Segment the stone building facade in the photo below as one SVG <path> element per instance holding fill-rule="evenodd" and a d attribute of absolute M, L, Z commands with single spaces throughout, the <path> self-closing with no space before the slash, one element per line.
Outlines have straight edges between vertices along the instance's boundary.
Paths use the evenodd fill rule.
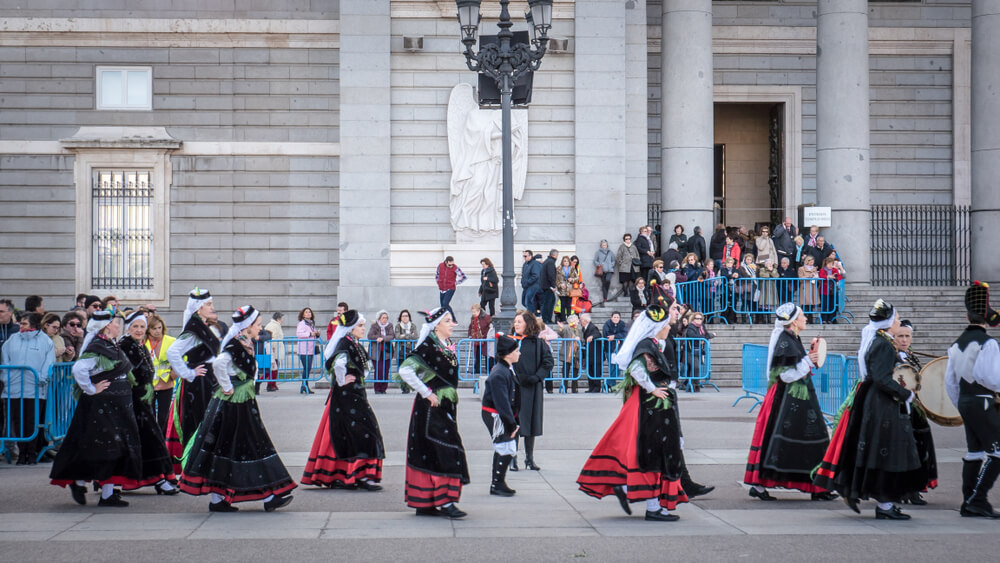
<path fill-rule="evenodd" d="M 0 278 L 3 296 L 43 295 L 59 310 L 78 292 L 109 294 L 179 312 L 192 286 L 210 287 L 222 312 L 248 302 L 266 311 L 295 312 L 308 304 L 325 320 L 340 299 L 365 311 L 433 308 L 438 303 L 432 269 L 449 253 L 474 279 L 483 255 L 500 262 L 499 237 L 459 241 L 449 224 L 449 161 L 446 119 L 449 92 L 457 83 L 476 83 L 461 54 L 453 0 L 341 0 L 128 2 L 93 0 L 33 3 L 0 0 Z M 709 229 L 717 220 L 750 226 L 814 203 L 834 208 L 830 238 L 845 257 L 853 280 L 867 281 L 869 204 L 972 204 L 973 259 L 987 256 L 1000 192 L 988 186 L 997 173 L 1000 54 L 1000 3 L 996 0 L 845 1 L 555 0 L 552 36 L 560 40 L 541 62 L 530 107 L 527 189 L 517 205 L 516 247 L 581 255 L 585 271 L 601 238 L 616 246 L 622 235 L 647 222 L 649 204 L 660 204 L 660 222 Z M 144 192 L 124 190 L 110 208 L 140 210 L 149 220 L 136 229 L 140 243 L 106 241 L 122 234 L 109 227 L 102 235 L 101 178 L 138 177 L 153 187 Z M 495 32 L 496 4 L 486 1 L 481 34 Z M 476 300 L 472 281 L 456 295 L 456 311 Z M 726 192 L 721 200 L 716 187 L 723 144 Z M 1000 280 L 997 268 L 983 266 L 974 276 Z M 141 267 L 122 258 L 139 244 Z M 404 38 L 421 38 L 420 48 L 404 48 Z M 514 1 L 512 12 L 520 15 L 527 2 Z M 121 104 L 110 102 L 123 82 Z"/>

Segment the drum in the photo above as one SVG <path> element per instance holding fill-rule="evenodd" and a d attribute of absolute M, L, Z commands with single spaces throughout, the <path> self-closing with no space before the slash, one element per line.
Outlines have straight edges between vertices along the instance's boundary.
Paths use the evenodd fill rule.
<path fill-rule="evenodd" d="M 817 337 L 812 340 L 811 347 L 811 351 L 815 351 L 817 355 L 816 368 L 821 368 L 825 363 L 827 355 L 827 343 L 825 339 Z"/>
<path fill-rule="evenodd" d="M 956 407 L 951 401 L 946 392 L 945 375 L 948 357 L 941 357 L 926 364 L 918 374 L 919 387 L 915 391 L 917 396 L 927 415 L 928 419 L 942 426 L 959 426 L 964 423 Z"/>

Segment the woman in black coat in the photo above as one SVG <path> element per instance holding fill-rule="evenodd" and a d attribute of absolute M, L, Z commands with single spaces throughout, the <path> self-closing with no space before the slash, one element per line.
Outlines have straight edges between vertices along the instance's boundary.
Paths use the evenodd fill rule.
<path fill-rule="evenodd" d="M 520 394 L 518 413 L 520 428 L 518 435 L 524 438 L 525 448 L 525 469 L 540 470 L 533 460 L 534 438 L 542 435 L 543 413 L 543 382 L 550 375 L 554 365 L 553 357 L 547 343 L 538 336 L 540 330 L 538 320 L 531 312 L 519 311 L 513 322 L 513 330 L 516 338 L 520 339 L 520 359 L 513 366 L 518 383 Z M 512 468 L 516 467 L 516 459 Z"/>
<path fill-rule="evenodd" d="M 488 308 L 490 317 L 495 316 L 495 301 L 499 296 L 499 280 L 492 261 L 488 258 L 483 258 L 481 261 L 482 268 L 480 276 L 481 284 L 479 288 L 480 306 L 484 311 Z"/>

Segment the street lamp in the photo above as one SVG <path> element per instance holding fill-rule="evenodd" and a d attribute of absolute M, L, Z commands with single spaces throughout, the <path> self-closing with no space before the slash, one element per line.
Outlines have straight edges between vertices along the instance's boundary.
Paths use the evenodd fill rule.
<path fill-rule="evenodd" d="M 502 129 L 502 179 L 503 201 L 502 209 L 503 229 L 503 285 L 500 297 L 501 311 L 496 318 L 512 320 L 517 301 L 514 286 L 513 231 L 512 151 L 511 146 L 511 102 L 514 83 L 524 74 L 538 69 L 545 52 L 552 21 L 552 0 L 528 0 L 529 10 L 525 15 L 532 37 L 532 46 L 523 43 L 511 44 L 513 33 L 510 29 L 513 25 L 508 8 L 510 0 L 499 0 L 501 8 L 498 25 L 497 43 L 483 45 L 477 53 L 473 51 L 481 18 L 480 11 L 481 0 L 456 0 L 462 40 L 468 68 L 474 72 L 480 72 L 490 77 L 496 82 L 501 94 Z"/>

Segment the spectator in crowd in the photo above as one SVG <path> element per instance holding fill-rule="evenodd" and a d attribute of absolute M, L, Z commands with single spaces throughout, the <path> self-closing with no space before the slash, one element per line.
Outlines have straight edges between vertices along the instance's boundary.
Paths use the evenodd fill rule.
<path fill-rule="evenodd" d="M 630 300 L 633 310 L 645 310 L 648 306 L 650 302 L 650 296 L 645 285 L 645 282 L 643 278 L 637 278 L 635 281 L 635 285 L 630 292 Z"/>
<path fill-rule="evenodd" d="M 664 269 L 664 261 L 658 259 L 653 262 L 652 268 L 649 271 L 647 279 L 648 281 L 647 285 L 651 288 L 653 283 L 662 283 L 666 278 L 666 272 Z"/>
<path fill-rule="evenodd" d="M 75 302 L 75 306 L 70 310 L 72 311 L 81 310 L 85 310 L 87 294 L 83 293 L 79 293 L 76 297 Z"/>
<path fill-rule="evenodd" d="M 724 225 L 720 223 L 716 225 L 709 244 L 709 257 L 716 262 L 716 269 L 721 269 L 725 255 L 727 231 Z"/>
<path fill-rule="evenodd" d="M 350 308 L 346 302 L 338 302 L 336 313 L 327 325 L 327 340 L 332 339 L 332 335 L 339 323 L 340 316 L 347 312 Z"/>
<path fill-rule="evenodd" d="M 34 369 L 34 373 L 26 370 L 13 369 L 3 370 L 0 374 L 0 379 L 3 383 L 3 390 L 0 394 L 1 401 L 10 405 L 9 418 L 14 436 L 30 436 L 35 426 L 44 418 L 49 370 L 56 361 L 54 345 L 51 338 L 40 330 L 43 317 L 40 313 L 30 313 L 25 316 L 25 320 L 20 332 L 13 334 L 6 340 L 0 353 L 0 364 L 7 365 L 27 366 Z M 17 465 L 34 464 L 39 440 L 28 442 L 20 442 Z M 35 420 L 35 404 L 37 400 L 38 406 L 39 420 Z"/>
<path fill-rule="evenodd" d="M 13 335 L 19 332 L 19 323 L 14 319 L 15 309 L 12 301 L 8 299 L 0 299 L 0 351 L 5 342 Z"/>
<path fill-rule="evenodd" d="M 615 256 L 610 250 L 608 241 L 604 238 L 600 243 L 600 247 L 595 253 L 593 261 L 595 276 L 599 280 L 602 294 L 602 298 L 601 305 L 605 304 L 610 299 L 610 288 L 615 269 Z"/>
<path fill-rule="evenodd" d="M 736 322 L 736 316 L 734 310 L 737 305 L 736 300 L 738 296 L 736 290 L 736 286 L 739 282 L 740 274 L 734 258 L 728 255 L 724 260 L 723 265 L 719 272 L 719 276 L 725 279 L 722 289 L 728 297 L 727 302 L 729 305 L 723 313 L 723 316 L 728 324 L 732 324 Z"/>
<path fill-rule="evenodd" d="M 547 381 L 551 374 L 554 364 L 550 348 L 541 337 L 540 328 L 544 325 L 529 311 L 519 311 L 515 316 L 512 327 L 515 337 L 520 339 L 521 358 L 513 366 L 518 386 L 519 405 L 517 409 L 518 421 L 520 425 L 519 436 L 524 438 L 525 454 L 525 469 L 538 470 L 533 457 L 535 438 L 543 434 L 543 383 L 547 386 L 551 393 L 551 380 Z M 512 470 L 518 470 L 516 456 L 511 465 Z"/>
<path fill-rule="evenodd" d="M 706 280 L 719 276 L 714 260 L 708 259 L 704 264 L 704 268 L 703 275 Z"/>
<path fill-rule="evenodd" d="M 640 258 L 640 275 L 644 278 L 648 277 L 648 273 L 656 256 L 656 247 L 652 237 L 652 230 L 651 226 L 647 225 L 640 228 L 639 235 L 635 242 Z"/>
<path fill-rule="evenodd" d="M 558 315 L 559 320 L 565 322 L 571 311 L 572 298 L 570 294 L 571 284 L 576 283 L 580 280 L 575 277 L 576 273 L 571 264 L 569 257 L 563 256 L 559 267 L 556 272 L 556 288 L 560 306 L 560 311 Z"/>
<path fill-rule="evenodd" d="M 450 302 L 454 295 L 458 285 L 462 283 L 466 280 L 466 276 L 462 270 L 458 268 L 452 256 L 447 256 L 443 262 L 438 267 L 436 271 L 436 280 L 440 293 L 439 298 L 441 307 L 447 310 L 451 315 L 453 319 L 457 318 L 450 306 Z"/>
<path fill-rule="evenodd" d="M 704 263 L 709 256 L 709 254 L 706 242 L 702 234 L 702 230 L 700 226 L 695 226 L 693 230 L 693 235 L 687 240 L 687 252 L 695 254 L 699 263 Z"/>
<path fill-rule="evenodd" d="M 112 295 L 109 295 L 102 299 L 101 310 L 111 310 L 117 312 L 119 305 L 119 301 L 117 297 Z"/>
<path fill-rule="evenodd" d="M 603 352 L 603 356 L 609 359 L 609 378 L 614 379 L 619 379 L 619 370 L 617 364 L 610 361 L 611 354 L 617 351 L 628 332 L 628 325 L 622 318 L 620 313 L 616 311 L 611 314 L 610 319 L 605 322 L 602 331 L 603 338 L 609 341 L 605 344 L 606 348 Z"/>
<path fill-rule="evenodd" d="M 316 345 L 315 339 L 319 338 L 319 331 L 315 329 L 315 324 L 313 311 L 309 307 L 305 307 L 300 312 L 298 316 L 298 324 L 296 330 L 296 338 L 300 339 L 297 345 L 297 349 L 303 370 L 302 373 L 302 381 L 300 389 L 300 394 L 311 394 L 312 390 L 309 388 L 308 381 L 310 377 L 314 355 L 318 353 L 319 349 Z"/>
<path fill-rule="evenodd" d="M 691 379 L 692 388 L 694 392 L 699 392 L 701 388 L 701 381 L 697 379 L 701 377 L 701 369 L 708 368 L 705 361 L 706 359 L 705 346 L 692 342 L 688 346 L 692 353 L 688 354 L 687 367 L 687 377 Z M 695 338 L 709 340 L 715 337 L 716 333 L 707 331 L 704 326 L 705 315 L 700 312 L 694 312 L 690 314 L 690 320 L 684 334 L 685 338 Z"/>
<path fill-rule="evenodd" d="M 757 274 L 758 268 L 753 254 L 748 253 L 744 257 L 743 263 L 741 265 L 739 271 L 741 282 L 738 283 L 738 288 L 742 289 L 742 294 L 740 300 L 742 304 L 742 309 L 747 312 L 747 320 L 750 322 L 762 322 L 762 315 L 751 312 L 760 310 L 759 299 L 760 294 Z"/>
<path fill-rule="evenodd" d="M 674 284 L 689 281 L 682 268 L 681 267 L 681 261 L 673 260 L 666 267 L 667 274 L 673 274 L 673 278 L 672 283 Z"/>
<path fill-rule="evenodd" d="M 787 256 L 782 256 L 777 271 L 779 280 L 778 303 L 794 302 L 794 294 L 796 290 L 794 279 L 798 276 L 796 268 L 792 266 L 791 257 Z"/>
<path fill-rule="evenodd" d="M 521 273 L 522 298 L 521 302 L 523 307 L 527 310 L 534 312 L 538 310 L 537 301 L 540 289 L 539 286 L 542 266 L 540 262 L 536 260 L 533 252 L 529 249 L 522 252 L 523 262 Z"/>
<path fill-rule="evenodd" d="M 700 278 L 708 282 L 703 284 L 701 289 L 703 301 L 700 311 L 710 313 L 718 310 L 722 303 L 719 301 L 723 292 L 724 283 L 720 280 L 714 278 L 720 277 L 715 267 L 715 261 L 710 259 L 704 263 L 704 269 Z"/>
<path fill-rule="evenodd" d="M 673 234 L 669 237 L 668 246 L 671 242 L 676 244 L 675 249 L 679 252 L 683 254 L 688 252 L 688 239 L 686 234 L 684 234 L 684 227 L 680 224 L 675 225 Z"/>
<path fill-rule="evenodd" d="M 678 246 L 676 242 L 672 242 L 668 244 L 668 249 L 662 254 L 661 259 L 665 265 L 669 265 L 671 262 L 676 261 L 679 263 L 683 261 L 684 255 L 678 250 Z"/>
<path fill-rule="evenodd" d="M 492 323 L 492 319 L 491 315 L 487 314 L 479 304 L 472 304 L 471 309 L 472 314 L 468 330 L 468 338 L 476 340 L 488 340 L 490 337 L 490 328 Z M 489 354 L 489 347 L 487 342 L 473 342 L 474 372 L 478 375 L 487 375 L 492 368 L 491 358 Z"/>
<path fill-rule="evenodd" d="M 737 265 L 738 263 L 739 265 L 742 251 L 740 246 L 737 242 L 735 235 L 726 235 L 723 256 L 723 262 L 728 258 L 732 258 Z"/>
<path fill-rule="evenodd" d="M 760 265 L 769 260 L 775 262 L 778 256 L 775 245 L 770 237 L 770 230 L 768 226 L 761 226 L 758 237 L 755 240 L 755 247 L 756 251 L 755 255 L 757 264 Z"/>
<path fill-rule="evenodd" d="M 619 282 L 621 285 L 621 294 L 628 296 L 635 285 L 639 270 L 639 265 L 641 261 L 638 249 L 633 243 L 631 234 L 626 233 L 623 237 L 623 241 L 617 250 L 615 261 L 615 270 L 618 274 Z"/>
<path fill-rule="evenodd" d="M 800 236 L 796 236 L 793 240 L 795 247 L 793 253 L 793 258 L 791 264 L 796 269 L 802 266 L 803 258 L 808 255 L 807 248 L 804 243 L 804 239 Z"/>
<path fill-rule="evenodd" d="M 281 362 L 284 358 L 285 347 L 283 342 L 284 336 L 282 324 L 284 313 L 277 311 L 272 314 L 272 318 L 265 326 L 263 330 L 270 335 L 270 340 L 267 350 L 270 354 L 271 358 L 271 367 L 267 369 L 263 370 L 262 378 L 266 383 L 266 392 L 274 392 L 278 391 L 278 387 L 277 383 L 281 366 Z"/>
<path fill-rule="evenodd" d="M 774 311 L 780 304 L 786 302 L 778 299 L 779 289 L 779 282 L 775 281 L 780 277 L 773 261 L 769 259 L 759 266 L 757 275 L 760 280 L 759 284 L 760 298 L 760 309 L 767 311 Z"/>
<path fill-rule="evenodd" d="M 821 321 L 827 323 L 832 323 L 837 315 L 837 304 L 838 282 L 844 279 L 844 272 L 839 260 L 833 255 L 829 255 L 824 261 L 821 269 L 818 275 L 821 280 L 820 286 L 821 300 Z"/>
<path fill-rule="evenodd" d="M 790 259 L 794 256 L 795 246 L 794 240 L 798 233 L 797 229 L 792 223 L 791 217 L 785 217 L 783 222 L 775 227 L 772 237 L 772 241 L 778 257 L 775 262 L 780 263 L 780 257 L 789 257 Z"/>
<path fill-rule="evenodd" d="M 149 315 L 145 346 L 149 350 L 152 357 L 155 373 L 153 382 L 154 390 L 154 402 L 153 406 L 160 429 L 165 438 L 175 384 L 180 375 L 171 368 L 167 355 L 167 351 L 176 339 L 168 335 L 163 319 L 154 313 Z"/>
<path fill-rule="evenodd" d="M 386 394 L 390 378 L 391 356 L 391 343 L 394 338 L 394 327 L 391 322 L 387 311 L 381 310 L 376 313 L 376 321 L 372 324 L 367 336 L 370 342 L 371 358 L 373 365 L 372 377 L 374 394 Z"/>
<path fill-rule="evenodd" d="M 556 262 L 559 252 L 555 249 L 551 249 L 547 258 L 542 265 L 542 270 L 540 279 L 541 301 L 540 307 L 543 321 L 546 323 L 552 323 L 552 318 L 555 302 L 558 296 L 556 284 L 557 280 L 557 271 Z"/>
<path fill-rule="evenodd" d="M 584 299 L 585 285 L 583 279 L 583 273 L 580 264 L 579 256 L 574 255 L 570 257 L 571 274 L 570 277 L 570 287 L 569 291 L 571 300 L 570 311 L 579 314 L 583 309 L 578 302 Z"/>
<path fill-rule="evenodd" d="M 684 258 L 682 265 L 681 270 L 688 281 L 696 280 L 703 271 L 702 265 L 696 254 L 690 251 Z"/>
<path fill-rule="evenodd" d="M 579 348 L 582 337 L 582 332 L 579 322 L 579 318 L 575 313 L 567 316 L 566 322 L 557 322 L 559 338 L 564 340 L 562 348 L 563 373 L 563 378 L 568 380 L 573 393 L 578 393 L 579 361 Z"/>
<path fill-rule="evenodd" d="M 818 269 L 815 265 L 815 258 L 810 254 L 806 254 L 803 259 L 803 264 L 798 269 L 798 278 L 801 278 L 799 293 L 799 299 L 802 309 L 806 314 L 810 322 L 815 322 L 815 312 L 821 304 L 818 286 L 817 282 L 819 277 Z"/>
<path fill-rule="evenodd" d="M 599 393 L 601 390 L 601 384 L 603 369 L 603 344 L 600 340 L 602 336 L 601 331 L 592 321 L 590 313 L 582 313 L 579 315 L 581 330 L 581 337 L 586 348 L 588 383 L 588 393 Z"/>
<path fill-rule="evenodd" d="M 103 302 L 98 296 L 92 295 L 88 295 L 85 300 L 84 319 L 84 328 L 86 328 L 89 318 L 94 313 L 103 309 Z"/>
<path fill-rule="evenodd" d="M 815 264 L 820 265 L 824 264 L 827 258 L 835 254 L 834 248 L 825 242 L 825 237 L 819 235 L 816 240 L 816 245 L 808 247 L 806 250 L 809 254 L 813 256 Z"/>
<path fill-rule="evenodd" d="M 62 316 L 62 329 L 60 334 L 66 346 L 62 361 L 67 362 L 75 361 L 79 357 L 80 349 L 84 336 L 83 326 L 84 325 L 82 309 L 68 312 Z"/>
<path fill-rule="evenodd" d="M 407 309 L 403 309 L 399 314 L 397 318 L 397 323 L 395 327 L 395 338 L 397 341 L 397 367 L 403 363 L 411 351 L 418 336 L 418 331 L 416 325 L 412 320 L 411 314 Z M 403 394 L 409 393 L 412 389 L 400 378 L 400 388 Z M 399 341 L 410 341 L 404 344 L 398 342 Z"/>
<path fill-rule="evenodd" d="M 28 313 L 37 313 L 43 315 L 47 312 L 43 302 L 43 298 L 37 295 L 31 295 L 26 298 L 24 310 Z"/>
<path fill-rule="evenodd" d="M 41 321 L 41 330 L 53 341 L 56 362 L 72 361 L 66 359 L 67 345 L 60 335 L 60 331 L 62 327 L 62 321 L 58 314 L 52 313 L 45 313 Z M 70 349 L 71 359 L 75 350 Z"/>
<path fill-rule="evenodd" d="M 480 285 L 479 289 L 480 305 L 484 310 L 488 308 L 490 316 L 495 316 L 495 302 L 499 295 L 499 279 L 493 264 L 489 257 L 484 257 L 480 262 L 482 267 L 480 277 Z"/>
<path fill-rule="evenodd" d="M 815 225 L 811 225 L 808 237 L 806 241 L 806 245 L 812 247 L 816 246 L 818 244 L 819 232 L 819 227 Z"/>

